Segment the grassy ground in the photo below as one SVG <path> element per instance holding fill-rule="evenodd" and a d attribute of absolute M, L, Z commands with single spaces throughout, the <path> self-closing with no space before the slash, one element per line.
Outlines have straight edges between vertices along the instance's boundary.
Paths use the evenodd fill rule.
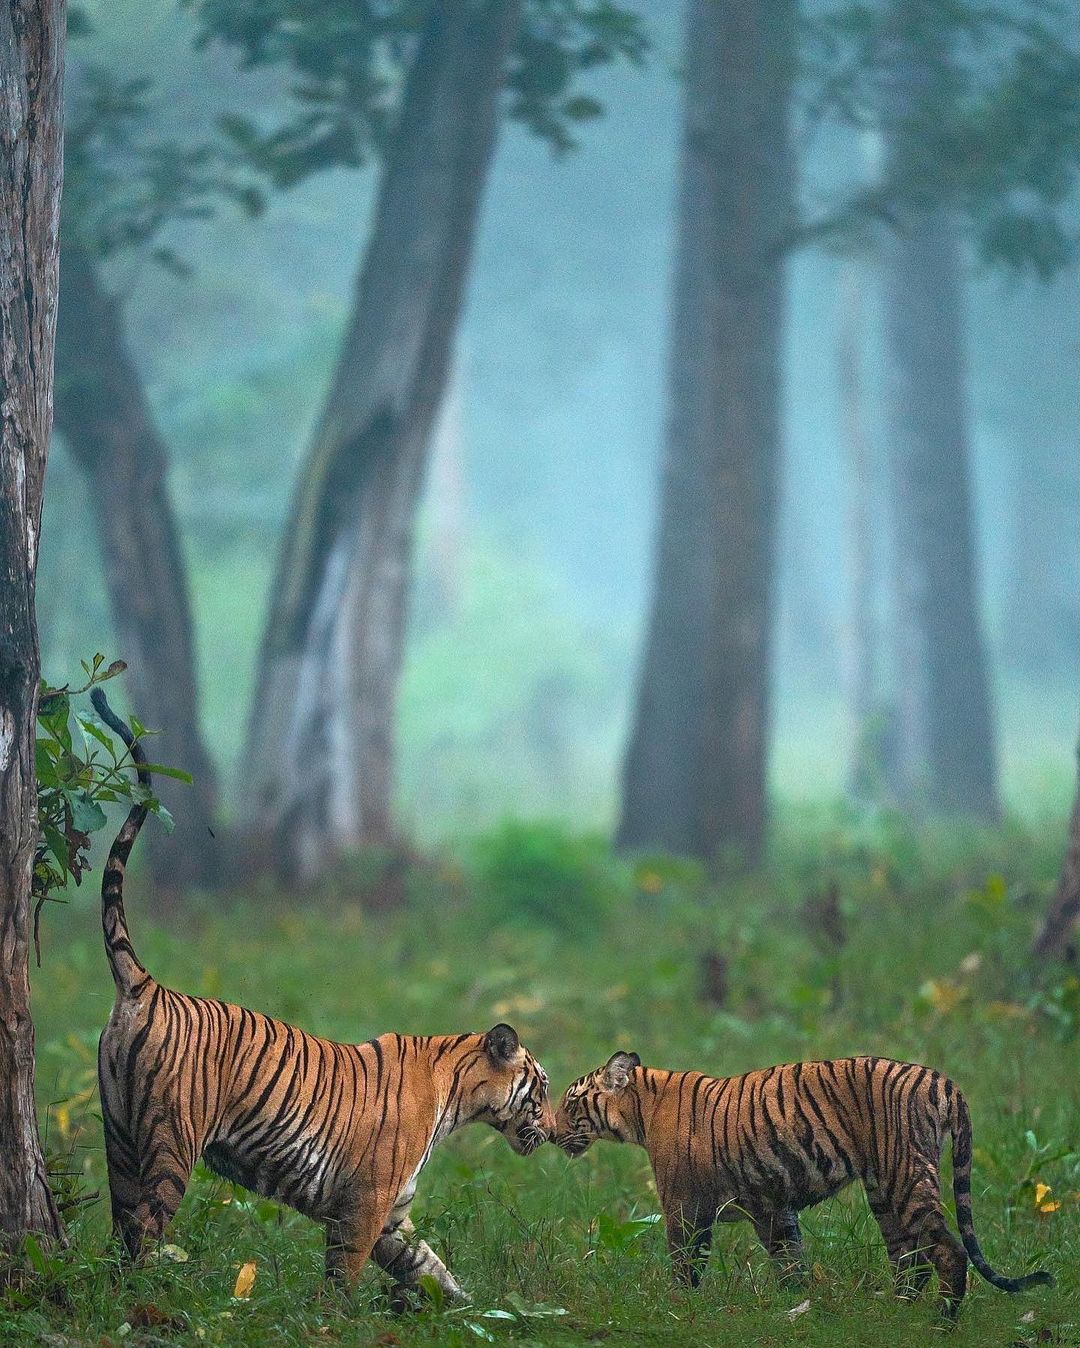
<path fill-rule="evenodd" d="M 659 860 L 629 870 L 610 861 L 599 846 L 541 834 L 513 836 L 481 850 L 478 877 L 456 860 L 417 877 L 411 909 L 393 917 L 371 917 L 350 901 L 357 877 L 340 876 L 334 897 L 299 913 L 271 894 L 194 907 L 167 930 L 152 923 L 137 892 L 129 904 L 139 953 L 161 979 L 185 990 L 245 1002 L 327 1034 L 355 1041 L 387 1029 L 424 1032 L 482 1028 L 507 1018 L 547 1065 L 555 1090 L 620 1047 L 637 1050 L 647 1063 L 729 1073 L 793 1058 L 871 1052 L 926 1061 L 954 1075 L 970 1097 L 975 1129 L 975 1219 L 985 1252 L 1006 1273 L 1048 1264 L 1059 1286 L 1011 1299 L 975 1279 L 952 1340 L 958 1345 L 1080 1344 L 1080 984 L 1025 964 L 1029 935 L 1055 868 L 1060 833 L 921 837 L 883 825 L 868 834 L 846 822 L 816 820 L 778 843 L 775 872 L 760 881 L 707 889 L 692 870 Z M 73 1209 L 71 1249 L 46 1261 L 45 1276 L 0 1298 L 0 1343 L 549 1343 L 921 1345 L 938 1339 L 932 1298 L 912 1305 L 894 1302 L 878 1234 L 859 1190 L 804 1214 L 812 1276 L 805 1293 L 780 1291 L 745 1226 L 721 1228 L 705 1283 L 696 1294 L 672 1290 L 646 1157 L 640 1150 L 601 1144 L 574 1163 L 550 1146 L 522 1161 L 490 1130 L 475 1128 L 450 1139 L 426 1170 L 413 1212 L 418 1226 L 474 1296 L 470 1309 L 391 1317 L 374 1271 L 349 1302 L 322 1291 L 320 1231 L 307 1221 L 199 1172 L 171 1232 L 171 1254 L 136 1274 L 122 1268 L 108 1244 L 105 1199 Z M 89 893 L 49 913 L 34 996 L 39 1035 L 38 1089 L 50 1145 L 83 1193 L 107 1190 L 94 1083 L 94 1045 L 113 998 Z M 841 950 L 815 942 L 798 911 L 830 878 L 838 882 L 850 937 Z M 721 1008 L 701 996 L 700 956 L 711 950 L 726 957 L 729 990 Z M 238 1271 L 255 1263 L 251 1295 L 234 1298 Z M 506 908 L 534 910 L 534 920 L 506 920 Z"/>

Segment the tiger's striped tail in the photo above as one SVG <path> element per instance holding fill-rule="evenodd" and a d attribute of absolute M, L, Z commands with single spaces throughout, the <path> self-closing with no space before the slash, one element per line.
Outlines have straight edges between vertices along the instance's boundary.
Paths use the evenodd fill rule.
<path fill-rule="evenodd" d="M 137 996 L 150 976 L 136 955 L 130 940 L 123 900 L 123 887 L 128 857 L 148 813 L 145 803 L 136 803 L 131 808 L 113 843 L 105 864 L 102 883 L 102 922 L 106 952 L 118 994 L 123 997 Z M 129 750 L 142 786 L 150 790 L 152 781 L 143 752 L 127 724 L 112 711 L 102 690 L 96 687 L 90 694 L 93 706 L 104 723 L 120 737 Z"/>
<path fill-rule="evenodd" d="M 1040 1270 L 1019 1278 L 1009 1278 L 997 1272 L 988 1262 L 982 1252 L 975 1234 L 971 1198 L 972 1131 L 969 1110 L 963 1094 L 957 1090 L 954 1095 L 950 1120 L 953 1154 L 953 1189 L 958 1227 L 963 1244 L 972 1263 L 981 1276 L 992 1285 L 1008 1293 L 1017 1293 L 1036 1285 L 1054 1286 L 1054 1278 L 1048 1271 Z"/>

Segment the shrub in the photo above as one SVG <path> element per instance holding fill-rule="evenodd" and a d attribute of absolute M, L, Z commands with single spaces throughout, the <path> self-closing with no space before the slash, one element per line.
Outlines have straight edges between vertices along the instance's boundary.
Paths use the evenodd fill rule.
<path fill-rule="evenodd" d="M 525 921 L 571 933 L 584 933 L 606 920 L 622 890 L 620 868 L 604 838 L 574 834 L 559 824 L 507 820 L 474 844 L 472 872 L 479 904 L 495 921 Z"/>

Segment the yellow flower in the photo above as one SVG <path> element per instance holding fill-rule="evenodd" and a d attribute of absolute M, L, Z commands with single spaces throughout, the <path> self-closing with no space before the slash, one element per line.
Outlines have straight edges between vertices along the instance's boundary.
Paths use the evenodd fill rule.
<path fill-rule="evenodd" d="M 1051 1199 L 1052 1190 L 1050 1186 L 1038 1181 L 1035 1186 L 1035 1205 L 1038 1212 L 1042 1214 L 1048 1214 L 1057 1211 L 1061 1206 L 1060 1201 Z"/>
<path fill-rule="evenodd" d="M 928 979 L 922 986 L 919 993 L 921 1000 L 941 1015 L 948 1015 L 963 999 L 965 991 L 950 978 Z"/>

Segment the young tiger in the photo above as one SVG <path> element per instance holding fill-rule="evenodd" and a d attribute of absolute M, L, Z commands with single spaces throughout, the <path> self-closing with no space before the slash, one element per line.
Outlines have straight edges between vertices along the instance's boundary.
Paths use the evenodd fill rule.
<path fill-rule="evenodd" d="M 784 1279 L 801 1273 L 801 1237 L 797 1213 L 860 1179 L 884 1238 L 900 1295 L 917 1295 L 935 1269 L 946 1314 L 954 1317 L 964 1297 L 968 1256 L 983 1278 L 1008 1293 L 1054 1281 L 1046 1271 L 1011 1280 L 997 1273 L 984 1258 L 974 1234 L 970 1193 L 971 1123 L 965 1098 L 949 1079 L 925 1067 L 872 1057 L 789 1064 L 725 1079 L 642 1067 L 638 1054 L 618 1052 L 603 1066 L 569 1086 L 556 1114 L 556 1142 L 571 1156 L 581 1155 L 596 1138 L 640 1144 L 648 1150 L 664 1215 L 675 1275 L 690 1286 L 698 1283 L 715 1222 L 749 1219 Z M 952 1136 L 954 1196 L 962 1246 L 947 1225 L 939 1190 L 939 1159 L 946 1134 Z"/>
<path fill-rule="evenodd" d="M 463 1295 L 453 1276 L 425 1242 L 414 1237 L 409 1211 L 420 1173 L 437 1143 L 465 1123 L 485 1122 L 504 1134 L 514 1152 L 527 1156 L 552 1135 L 554 1122 L 546 1074 L 509 1025 L 499 1024 L 486 1033 L 420 1037 L 388 1033 L 359 1046 L 323 1040 L 271 1017 L 223 1002 L 180 994 L 162 986 L 141 966 L 129 938 L 122 895 L 126 861 L 148 811 L 141 803 L 131 809 L 109 853 L 102 885 L 104 939 L 116 989 L 115 1005 L 99 1042 L 99 1079 L 114 1227 L 135 1259 L 160 1236 L 180 1203 L 199 1156 L 218 1174 L 264 1196 L 283 1201 L 326 1227 L 326 1272 L 351 1287 L 369 1256 L 402 1288 L 430 1274 L 452 1300 Z M 151 784 L 141 749 L 97 689 L 92 698 L 100 716 L 128 745 L 144 787 Z"/>

